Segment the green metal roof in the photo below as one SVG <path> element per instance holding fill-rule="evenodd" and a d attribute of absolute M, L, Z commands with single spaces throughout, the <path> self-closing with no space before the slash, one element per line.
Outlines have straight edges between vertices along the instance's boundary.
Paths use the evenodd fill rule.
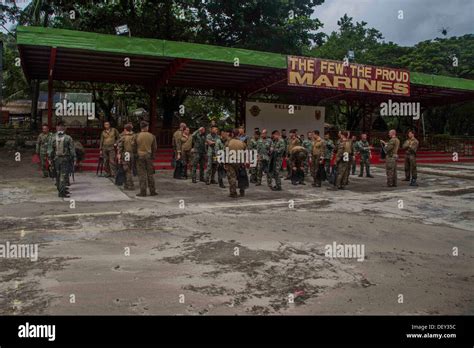
<path fill-rule="evenodd" d="M 61 29 L 27 26 L 17 26 L 17 45 L 43 46 L 74 49 L 89 50 L 98 52 L 157 57 L 178 58 L 184 58 L 194 60 L 234 64 L 234 59 L 238 57 L 240 65 L 245 65 L 266 68 L 287 69 L 287 55 L 236 48 L 230 48 L 217 46 L 157 39 L 151 39 L 119 36 Z M 410 82 L 417 85 L 474 91 L 474 80 L 410 72 Z"/>

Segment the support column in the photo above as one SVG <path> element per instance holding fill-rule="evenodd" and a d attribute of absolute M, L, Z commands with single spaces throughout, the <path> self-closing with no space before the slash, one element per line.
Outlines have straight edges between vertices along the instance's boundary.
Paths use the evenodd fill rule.
<path fill-rule="evenodd" d="M 54 94 L 53 93 L 53 78 L 54 70 L 56 59 L 56 51 L 57 51 L 56 47 L 52 47 L 50 53 L 50 58 L 48 76 L 48 99 L 47 103 L 48 107 L 48 126 L 51 130 L 52 126 L 52 116 L 53 112 L 52 107 Z"/>
<path fill-rule="evenodd" d="M 154 133 L 157 121 L 157 88 L 152 86 L 149 90 L 150 101 L 150 105 L 149 110 L 150 108 L 149 123 L 149 128 L 151 133 Z"/>

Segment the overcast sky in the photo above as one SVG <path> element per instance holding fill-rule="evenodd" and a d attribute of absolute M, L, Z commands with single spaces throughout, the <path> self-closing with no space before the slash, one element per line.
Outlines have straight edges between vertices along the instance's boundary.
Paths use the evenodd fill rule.
<path fill-rule="evenodd" d="M 439 31 L 443 27 L 449 28 L 447 36 L 457 36 L 474 33 L 474 0 L 325 0 L 324 4 L 316 7 L 314 17 L 319 18 L 324 24 L 322 31 L 328 34 L 338 29 L 337 20 L 346 13 L 356 21 L 366 21 L 369 27 L 373 27 L 382 32 L 386 41 L 392 41 L 403 46 L 411 46 L 421 41 L 443 36 Z M 404 20 L 398 19 L 399 10 L 403 11 Z"/>

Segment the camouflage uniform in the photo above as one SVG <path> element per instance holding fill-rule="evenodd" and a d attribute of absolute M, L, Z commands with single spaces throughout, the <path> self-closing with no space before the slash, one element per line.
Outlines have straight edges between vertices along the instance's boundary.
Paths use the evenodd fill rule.
<path fill-rule="evenodd" d="M 48 132 L 49 133 L 42 133 L 38 136 L 36 146 L 36 153 L 39 155 L 41 163 L 41 168 L 43 175 L 43 177 L 48 177 L 49 173 L 47 168 L 48 154 L 48 148 L 50 144 L 52 137 L 53 139 L 52 133 Z"/>
<path fill-rule="evenodd" d="M 397 164 L 396 162 L 398 157 L 398 153 L 400 142 L 398 138 L 394 137 L 387 142 L 384 148 L 386 155 L 386 168 L 387 182 L 387 186 L 392 187 L 397 187 Z"/>
<path fill-rule="evenodd" d="M 217 170 L 218 163 L 217 158 L 217 150 L 222 148 L 221 143 L 221 138 L 216 134 L 214 135 L 209 133 L 206 137 L 206 141 L 211 141 L 215 143 L 214 145 L 207 145 L 207 158 L 206 183 L 209 184 L 214 184 L 216 183 L 215 179 L 215 175 Z"/>
<path fill-rule="evenodd" d="M 105 168 L 106 171 L 110 176 L 115 177 L 116 171 L 116 155 L 114 146 L 118 140 L 120 136 L 118 130 L 114 128 L 110 128 L 108 131 L 104 129 L 101 134 L 100 141 L 100 149 L 102 152 Z"/>
<path fill-rule="evenodd" d="M 257 185 L 261 185 L 262 177 L 264 172 L 266 174 L 267 182 L 268 186 L 271 187 L 271 175 L 269 172 L 269 165 L 270 159 L 269 154 L 272 143 L 271 139 L 267 138 L 260 138 L 257 142 L 257 151 L 258 155 L 257 170 L 256 177 Z"/>
<path fill-rule="evenodd" d="M 418 149 L 419 143 L 417 139 L 413 138 L 414 139 L 408 139 L 404 142 L 403 149 L 406 149 L 404 166 L 405 172 L 405 181 L 412 181 L 412 184 L 416 183 L 417 177 L 417 173 L 416 154 Z"/>
<path fill-rule="evenodd" d="M 357 142 L 355 141 L 350 140 L 351 144 L 351 154 L 352 152 L 351 161 L 351 174 L 354 175 L 355 175 L 356 169 L 356 157 L 355 159 L 356 151 L 356 146 Z"/>
<path fill-rule="evenodd" d="M 253 167 L 250 167 L 249 171 L 250 175 L 250 182 L 252 183 L 256 183 L 257 181 L 257 166 Z M 251 150 L 257 150 L 257 143 L 259 139 L 251 138 L 248 142 L 248 149 Z"/>
<path fill-rule="evenodd" d="M 292 184 L 296 185 L 299 183 L 304 185 L 304 163 L 308 157 L 308 153 L 304 147 L 299 145 L 291 147 L 290 155 L 291 177 Z M 296 167 L 296 170 L 292 169 Z"/>
<path fill-rule="evenodd" d="M 192 151 L 193 156 L 192 165 L 192 179 L 194 183 L 196 180 L 196 174 L 198 163 L 199 165 L 200 177 L 200 181 L 205 181 L 204 176 L 204 170 L 206 153 L 206 149 L 205 142 L 206 138 L 205 134 L 201 135 L 197 129 L 192 135 L 193 148 Z"/>
<path fill-rule="evenodd" d="M 287 178 L 290 178 L 292 173 L 292 168 L 291 161 L 290 156 L 291 158 L 291 150 L 296 146 L 301 146 L 301 142 L 299 138 L 297 137 L 294 139 L 288 139 L 287 147 L 286 151 L 287 157 Z"/>
<path fill-rule="evenodd" d="M 312 150 L 313 143 L 309 139 L 305 139 L 302 143 L 302 145 L 306 150 L 308 154 L 311 154 Z M 307 158 L 304 163 L 304 169 L 305 175 L 308 175 L 311 164 L 311 156 L 307 156 Z"/>
<path fill-rule="evenodd" d="M 183 171 L 182 175 L 186 180 L 188 177 L 187 171 L 188 167 L 188 164 L 191 163 L 192 155 L 191 156 L 192 142 L 192 136 L 187 137 L 183 135 L 180 140 L 181 146 L 181 153 L 183 164 Z"/>
<path fill-rule="evenodd" d="M 48 150 L 48 158 L 53 159 L 56 173 L 56 184 L 58 191 L 58 197 L 67 197 L 66 194 L 68 183 L 68 177 L 73 164 L 76 159 L 76 154 L 73 139 L 68 135 L 64 133 L 56 133 L 54 137 L 51 140 Z"/>
<path fill-rule="evenodd" d="M 370 146 L 368 141 L 359 140 L 358 142 L 357 140 L 355 147 L 355 151 L 359 153 L 360 155 L 360 172 L 359 176 L 362 177 L 364 172 L 364 167 L 366 172 L 366 176 L 369 177 L 371 176 L 370 171 Z"/>
<path fill-rule="evenodd" d="M 312 158 L 312 173 L 314 182 L 312 186 L 320 187 L 322 180 L 321 181 L 322 175 L 321 170 L 325 170 L 321 163 L 324 159 L 326 152 L 326 147 L 325 142 L 321 137 L 319 140 L 315 139 L 312 146 L 311 150 Z"/>
<path fill-rule="evenodd" d="M 325 167 L 327 176 L 331 175 L 330 174 L 331 168 L 331 161 L 335 147 L 335 146 L 334 142 L 330 139 L 326 140 L 325 141 L 325 153 L 324 157 L 325 161 Z"/>
<path fill-rule="evenodd" d="M 345 175 L 343 178 L 343 184 L 344 186 L 348 185 L 349 181 L 349 177 L 355 163 L 355 159 L 354 148 L 353 143 L 351 139 L 347 139 L 346 142 L 346 149 L 349 149 L 348 154 L 349 152 L 349 158 L 347 171 L 345 171 Z"/>
<path fill-rule="evenodd" d="M 272 146 L 270 151 L 273 158 L 273 165 L 271 169 L 270 167 L 271 172 L 271 176 L 275 181 L 275 189 L 281 190 L 281 185 L 280 170 L 282 165 L 283 157 L 285 153 L 287 148 L 284 140 L 281 137 L 278 141 L 273 141 Z"/>
<path fill-rule="evenodd" d="M 153 161 L 157 148 L 156 137 L 151 133 L 142 131 L 136 135 L 136 139 L 135 144 L 137 156 L 137 170 L 139 179 L 140 191 L 139 196 L 146 196 L 147 186 L 150 192 L 150 195 L 156 195 L 154 176 L 154 170 Z"/>
<path fill-rule="evenodd" d="M 136 135 L 132 132 L 127 133 L 123 132 L 120 137 L 118 144 L 118 151 L 120 155 L 121 159 L 121 164 L 124 171 L 126 179 L 124 187 L 125 190 L 134 190 L 133 175 L 133 167 L 135 164 L 135 156 L 134 152 L 136 139 Z"/>
<path fill-rule="evenodd" d="M 343 188 L 347 183 L 346 179 L 349 174 L 350 165 L 350 161 L 349 157 L 352 150 L 352 146 L 349 140 L 339 141 L 337 148 L 336 158 L 337 174 L 335 185 L 338 188 Z"/>
<path fill-rule="evenodd" d="M 237 197 L 237 193 L 238 177 L 237 179 L 239 168 L 243 165 L 239 163 L 225 163 L 225 167 L 227 174 L 229 185 L 230 193 L 230 197 Z M 237 151 L 246 149 L 246 144 L 242 141 L 237 138 L 234 138 L 229 140 L 226 144 L 229 150 L 233 150 Z M 244 190 L 240 188 L 240 195 L 243 196 L 244 194 Z"/>

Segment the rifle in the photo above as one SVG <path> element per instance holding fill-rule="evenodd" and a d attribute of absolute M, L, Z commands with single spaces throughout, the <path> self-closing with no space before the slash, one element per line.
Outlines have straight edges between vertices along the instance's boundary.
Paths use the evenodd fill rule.
<path fill-rule="evenodd" d="M 103 172 L 103 170 L 104 160 L 102 156 L 100 156 L 99 159 L 97 168 L 96 173 L 97 176 L 99 176 L 99 170 L 100 172 L 100 176 L 102 176 Z"/>

